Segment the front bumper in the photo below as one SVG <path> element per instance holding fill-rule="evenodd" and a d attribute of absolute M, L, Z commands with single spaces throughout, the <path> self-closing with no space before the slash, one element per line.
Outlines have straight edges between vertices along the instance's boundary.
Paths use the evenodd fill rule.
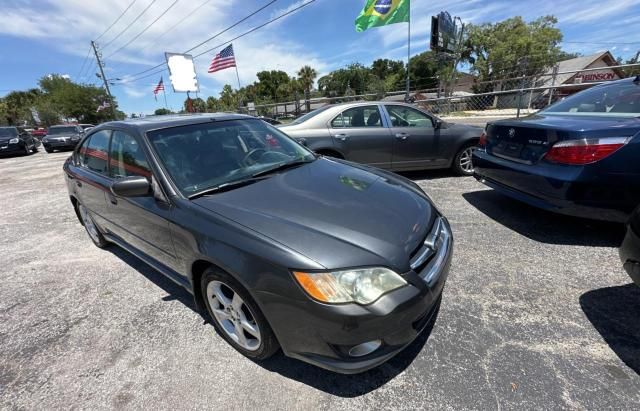
<path fill-rule="evenodd" d="M 21 154 L 25 153 L 25 144 L 22 140 L 18 143 L 10 144 L 6 142 L 4 143 L 0 143 L 0 155 L 4 155 Z"/>
<path fill-rule="evenodd" d="M 79 140 L 75 141 L 71 140 L 67 140 L 65 141 L 42 141 L 42 144 L 44 148 L 49 150 L 56 149 L 73 149 L 78 144 Z"/>
<path fill-rule="evenodd" d="M 388 293 L 370 305 L 347 304 L 333 305 L 316 302 L 306 297 L 301 301 L 295 301 L 270 293 L 259 293 L 262 305 L 270 307 L 265 313 L 286 355 L 332 371 L 347 374 L 359 373 L 378 366 L 397 354 L 414 341 L 434 318 L 448 274 L 453 248 L 453 238 L 449 237 L 448 242 L 441 256 L 435 255 L 416 272 L 412 270 L 403 275 L 408 285 Z M 354 357 L 349 355 L 349 349 L 364 342 L 382 340 L 381 347 L 366 356 Z M 448 223 L 443 219 L 448 228 Z"/>
<path fill-rule="evenodd" d="M 592 170 L 585 166 L 567 166 L 552 164 L 542 164 L 530 165 L 518 163 L 497 157 L 477 149 L 473 155 L 474 177 L 484 184 L 505 195 L 538 208 L 570 216 L 616 222 L 626 222 L 637 202 L 629 200 L 632 196 L 627 192 L 630 188 L 627 184 L 619 184 L 616 178 L 611 178 L 598 170 Z"/>

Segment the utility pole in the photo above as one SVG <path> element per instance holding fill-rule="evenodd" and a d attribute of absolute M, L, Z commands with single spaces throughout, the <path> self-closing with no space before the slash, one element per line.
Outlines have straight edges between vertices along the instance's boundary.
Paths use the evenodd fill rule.
<path fill-rule="evenodd" d="M 101 79 L 103 80 L 105 89 L 109 98 L 112 115 L 114 120 L 116 120 L 116 113 L 113 98 L 110 91 L 107 79 L 104 73 L 103 68 L 103 63 L 101 60 L 101 54 L 98 52 L 95 41 L 91 41 L 91 45 L 93 49 L 97 62 L 98 67 L 100 71 Z"/>

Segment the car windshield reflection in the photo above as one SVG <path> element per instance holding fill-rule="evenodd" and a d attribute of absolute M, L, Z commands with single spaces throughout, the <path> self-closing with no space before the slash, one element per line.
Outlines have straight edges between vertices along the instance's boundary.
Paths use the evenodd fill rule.
<path fill-rule="evenodd" d="M 148 136 L 169 174 L 181 192 L 187 196 L 229 183 L 265 173 L 293 163 L 313 161 L 316 157 L 311 152 L 262 120 L 249 120 L 220 121 L 165 129 L 149 132 Z"/>

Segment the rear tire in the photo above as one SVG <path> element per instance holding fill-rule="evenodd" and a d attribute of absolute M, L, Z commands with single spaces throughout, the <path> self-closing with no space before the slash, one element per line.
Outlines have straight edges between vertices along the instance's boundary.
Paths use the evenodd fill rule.
<path fill-rule="evenodd" d="M 452 169 L 457 175 L 464 176 L 469 176 L 473 175 L 474 171 L 472 160 L 472 153 L 476 146 L 476 142 L 472 143 L 467 143 L 461 147 L 455 157 L 453 162 Z"/>
<path fill-rule="evenodd" d="M 78 203 L 77 205 L 79 214 L 83 225 L 94 245 L 100 248 L 106 248 L 109 244 L 100 231 L 98 227 L 93 220 L 87 209 L 82 204 Z"/>
<path fill-rule="evenodd" d="M 279 345 L 269 324 L 252 297 L 240 283 L 228 274 L 211 267 L 202 274 L 201 284 L 202 296 L 209 314 L 216 330 L 230 345 L 246 357 L 256 360 L 264 360 L 272 356 L 278 350 Z"/>

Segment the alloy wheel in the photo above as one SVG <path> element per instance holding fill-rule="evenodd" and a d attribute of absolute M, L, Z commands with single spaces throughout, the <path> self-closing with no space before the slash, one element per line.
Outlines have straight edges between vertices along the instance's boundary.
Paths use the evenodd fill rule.
<path fill-rule="evenodd" d="M 230 286 L 220 281 L 211 281 L 207 286 L 206 293 L 209 305 L 213 314 L 221 329 L 235 342 L 244 349 L 250 351 L 255 351 L 261 346 L 261 333 L 254 316 L 248 306 L 237 292 Z"/>
<path fill-rule="evenodd" d="M 461 170 L 462 170 L 466 173 L 471 174 L 474 170 L 472 160 L 472 156 L 474 148 L 475 147 L 468 147 L 461 153 L 459 162 Z"/>

